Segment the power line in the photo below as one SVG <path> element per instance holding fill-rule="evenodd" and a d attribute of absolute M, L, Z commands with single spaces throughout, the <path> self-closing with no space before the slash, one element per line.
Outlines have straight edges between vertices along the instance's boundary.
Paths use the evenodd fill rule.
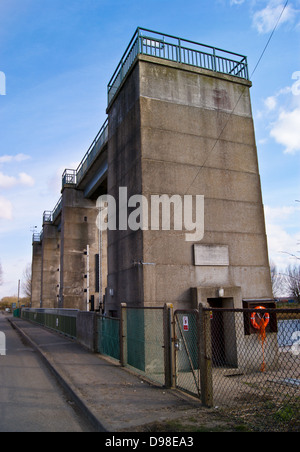
<path fill-rule="evenodd" d="M 253 76 L 257 69 L 268 47 L 278 26 L 281 19 L 288 5 L 289 1 L 290 0 L 287 0 L 280 15 L 272 32 L 269 38 L 261 55 L 250 77 L 250 78 Z"/>

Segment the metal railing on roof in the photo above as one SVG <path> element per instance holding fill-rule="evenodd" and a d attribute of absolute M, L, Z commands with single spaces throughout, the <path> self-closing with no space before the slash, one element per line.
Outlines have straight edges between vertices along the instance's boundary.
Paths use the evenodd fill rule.
<path fill-rule="evenodd" d="M 246 56 L 192 41 L 146 29 L 138 27 L 115 71 L 108 85 L 108 106 L 109 106 L 134 62 L 139 54 L 147 55 L 179 63 L 183 63 L 189 65 L 249 80 L 248 65 Z"/>
<path fill-rule="evenodd" d="M 60 213 L 62 209 L 62 197 L 60 197 L 60 198 L 56 205 L 52 211 L 44 211 L 43 216 L 43 223 L 50 222 L 50 223 L 54 222 Z"/>
<path fill-rule="evenodd" d="M 65 169 L 65 170 L 62 176 L 62 187 L 64 187 L 66 185 L 76 185 L 77 183 L 77 177 L 76 170 L 72 169 Z"/>
<path fill-rule="evenodd" d="M 108 140 L 108 120 L 107 118 L 98 133 L 79 165 L 76 171 L 76 181 L 77 185 L 82 179 L 90 166 L 94 161 L 99 154 L 101 150 L 104 145 Z"/>
<path fill-rule="evenodd" d="M 72 169 L 66 169 L 62 176 L 62 185 L 63 189 L 66 185 L 78 185 L 81 181 L 85 175 L 92 164 L 100 153 L 103 147 L 108 141 L 108 120 L 107 118 L 87 151 L 76 170 Z"/>
<path fill-rule="evenodd" d="M 43 235 L 43 231 L 39 232 L 41 233 L 33 233 L 32 242 L 35 243 L 40 243 L 42 241 Z"/>
<path fill-rule="evenodd" d="M 78 185 L 85 175 L 92 164 L 100 153 L 104 146 L 108 140 L 108 120 L 107 118 L 96 136 L 82 160 L 76 170 L 72 169 L 65 169 L 65 170 L 62 176 L 62 185 L 63 189 L 66 185 Z M 43 223 L 53 223 L 60 213 L 62 208 L 62 197 L 61 197 L 52 211 L 44 211 L 43 216 Z M 33 236 L 33 241 L 40 241 L 37 236 L 35 239 Z"/>

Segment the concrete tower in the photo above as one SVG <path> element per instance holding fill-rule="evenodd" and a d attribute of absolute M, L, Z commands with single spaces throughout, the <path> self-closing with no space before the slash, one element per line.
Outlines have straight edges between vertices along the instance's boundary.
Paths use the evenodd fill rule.
<path fill-rule="evenodd" d="M 135 230 L 108 231 L 108 272 L 107 311 L 118 310 L 120 303 L 125 301 L 128 305 L 161 306 L 168 301 L 178 308 L 190 308 L 199 301 L 207 303 L 210 298 L 222 299 L 220 306 L 240 307 L 243 299 L 272 297 L 262 196 L 250 96 L 251 83 L 248 79 L 247 61 L 245 57 L 172 37 L 138 29 L 109 85 L 108 121 L 109 126 L 108 149 L 108 192 L 121 204 L 120 187 L 126 188 L 128 199 L 134 195 L 143 195 L 148 202 L 148 223 L 151 217 L 151 200 L 154 195 L 179 195 L 184 203 L 184 195 L 204 196 L 204 233 L 193 242 L 186 240 L 186 230 L 175 230 L 172 220 L 170 230 L 148 228 Z M 134 209 L 128 207 L 128 215 Z"/>

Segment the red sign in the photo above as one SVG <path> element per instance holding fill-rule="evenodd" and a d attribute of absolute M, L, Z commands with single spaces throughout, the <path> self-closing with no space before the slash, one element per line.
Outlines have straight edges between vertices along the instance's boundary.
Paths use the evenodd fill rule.
<path fill-rule="evenodd" d="M 183 319 L 183 327 L 184 331 L 189 331 L 189 327 L 188 316 L 184 316 Z"/>

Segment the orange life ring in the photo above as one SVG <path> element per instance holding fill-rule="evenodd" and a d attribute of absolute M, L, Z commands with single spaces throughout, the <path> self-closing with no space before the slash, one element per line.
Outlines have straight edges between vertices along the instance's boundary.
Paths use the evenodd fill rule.
<path fill-rule="evenodd" d="M 252 312 L 251 314 L 251 318 L 250 318 L 252 326 L 256 329 L 260 329 L 262 325 L 261 321 L 263 320 L 264 329 L 268 325 L 270 320 L 270 316 L 267 312 L 263 314 L 263 316 L 260 320 L 258 324 L 257 319 L 257 317 L 258 313 L 256 312 Z M 267 308 L 260 306 L 258 306 L 254 308 L 258 310 L 264 310 Z"/>

